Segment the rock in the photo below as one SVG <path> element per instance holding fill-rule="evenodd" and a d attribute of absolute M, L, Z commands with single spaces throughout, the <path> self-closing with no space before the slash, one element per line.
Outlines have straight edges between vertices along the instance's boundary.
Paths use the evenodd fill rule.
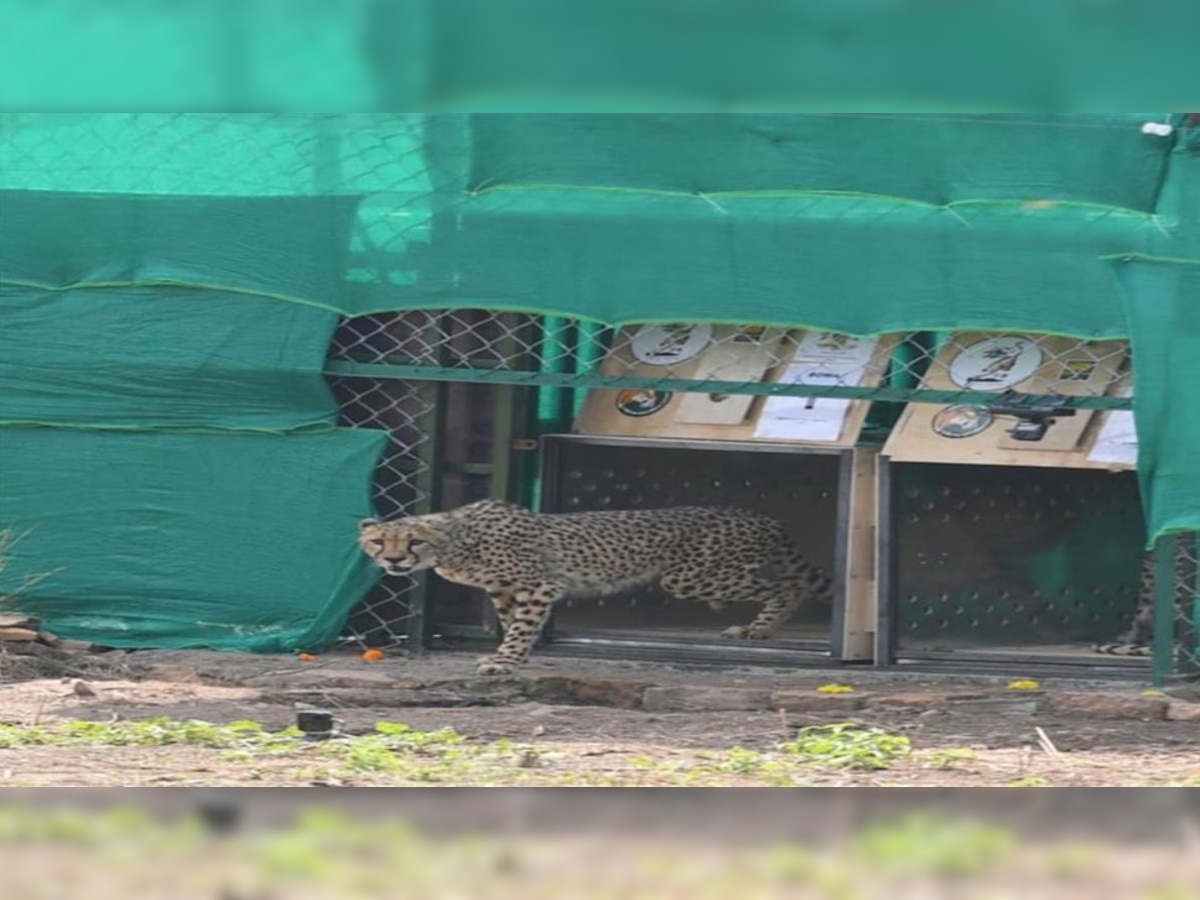
<path fill-rule="evenodd" d="M 58 649 L 72 653 L 89 653 L 94 652 L 94 646 L 91 642 L 65 639 L 58 639 L 54 646 Z"/>
<path fill-rule="evenodd" d="M 992 697 L 984 697 L 976 699 L 953 699 L 947 702 L 944 708 L 946 712 L 973 714 L 1026 715 L 1033 715 L 1038 711 L 1040 702 L 1038 696 L 1025 696 L 1025 691 L 1021 695 Z"/>
<path fill-rule="evenodd" d="M 1082 692 L 1062 692 L 1047 695 L 1042 702 L 1041 711 L 1059 715 L 1106 719 L 1161 720 L 1166 717 L 1168 701 L 1159 698 Z"/>
<path fill-rule="evenodd" d="M 508 705 L 521 697 L 520 685 L 514 682 L 482 681 L 478 684 L 455 690 L 425 687 L 400 687 L 389 689 L 340 688 L 318 689 L 298 689 L 279 691 L 263 691 L 260 697 L 262 701 L 291 705 L 300 704 L 332 709 L 354 707 L 377 707 L 381 708 L 495 706 Z"/>
<path fill-rule="evenodd" d="M 384 672 L 363 670 L 355 668 L 316 668 L 311 670 L 266 678 L 262 677 L 247 679 L 246 683 L 263 686 L 264 681 L 270 680 L 273 685 L 285 685 L 290 689 L 376 689 L 380 688 L 391 689 L 420 688 L 421 684 L 413 680 L 397 678 Z"/>
<path fill-rule="evenodd" d="M 1166 715 L 1167 719 L 1172 721 L 1193 722 L 1200 722 L 1200 703 L 1188 702 L 1177 700 L 1173 700 L 1168 703 Z"/>
<path fill-rule="evenodd" d="M 645 682 L 581 676 L 539 675 L 525 680 L 524 689 L 527 697 L 545 703 L 595 706 L 630 709 L 641 708 L 644 691 L 651 686 Z"/>
<path fill-rule="evenodd" d="M 191 684 L 200 683 L 202 680 L 197 669 L 185 666 L 155 666 L 147 669 L 142 672 L 140 677 L 145 680 L 172 683 Z"/>
<path fill-rule="evenodd" d="M 866 704 L 867 709 L 893 709 L 920 710 L 934 708 L 947 708 L 950 703 L 987 699 L 989 695 L 983 692 L 972 692 L 961 691 L 946 693 L 923 692 L 919 693 L 901 693 L 868 697 Z"/>
<path fill-rule="evenodd" d="M 770 696 L 770 704 L 772 709 L 794 712 L 816 712 L 836 710 L 858 710 L 864 708 L 870 695 L 849 693 L 822 694 L 812 690 L 801 690 L 792 689 L 776 691 Z"/>
<path fill-rule="evenodd" d="M 694 685 L 649 687 L 642 696 L 643 709 L 656 712 L 682 711 L 764 710 L 770 707 L 771 698 L 769 690 L 763 689 L 715 687 Z"/>
<path fill-rule="evenodd" d="M 37 628 L 38 620 L 30 616 L 19 614 L 0 614 L 0 628 Z"/>

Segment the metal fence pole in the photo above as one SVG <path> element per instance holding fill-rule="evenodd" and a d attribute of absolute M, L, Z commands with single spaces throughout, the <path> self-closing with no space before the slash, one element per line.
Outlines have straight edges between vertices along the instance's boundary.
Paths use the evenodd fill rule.
<path fill-rule="evenodd" d="M 1173 535 L 1159 537 L 1155 545 L 1152 681 L 1155 687 L 1163 687 L 1174 673 L 1175 635 L 1176 553 L 1177 537 Z"/>

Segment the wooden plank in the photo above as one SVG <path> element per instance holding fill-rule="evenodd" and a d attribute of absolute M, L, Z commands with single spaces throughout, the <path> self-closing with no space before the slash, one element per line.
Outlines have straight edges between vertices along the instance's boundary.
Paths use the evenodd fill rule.
<path fill-rule="evenodd" d="M 601 374 L 609 376 L 630 375 L 663 379 L 663 387 L 657 390 L 619 389 L 595 389 L 590 391 L 573 428 L 578 434 L 722 441 L 761 441 L 789 446 L 852 447 L 857 441 L 870 407 L 869 401 L 852 401 L 849 406 L 837 441 L 801 441 L 756 437 L 755 430 L 766 398 L 743 396 L 747 413 L 738 423 L 727 424 L 680 421 L 678 414 L 688 396 L 708 397 L 704 394 L 688 394 L 670 391 L 669 378 L 695 378 L 705 353 L 665 366 L 648 365 L 634 358 L 630 348 L 631 328 L 616 341 L 615 348 L 600 366 Z M 880 338 L 859 382 L 860 386 L 874 386 L 881 382 L 897 337 L 890 335 Z M 764 373 L 760 380 L 776 384 L 787 369 L 794 348 L 800 346 L 805 331 L 789 332 L 775 355 L 777 362 Z M 645 411 L 641 416 L 620 412 L 622 407 L 628 410 Z"/>
<path fill-rule="evenodd" d="M 1075 416 L 1059 418 L 1040 442 L 1014 441 L 1009 432 L 1017 420 L 998 416 L 977 433 L 962 437 L 948 437 L 936 430 L 957 417 L 963 425 L 975 419 L 977 406 L 912 403 L 905 408 L 883 450 L 892 461 L 1099 469 L 1112 470 L 1120 467 L 1087 459 L 1102 417 L 1092 411 L 1078 410 Z M 1093 342 L 1082 346 L 1075 339 L 1037 337 L 1040 355 L 1017 360 L 1008 371 L 1008 381 L 1002 377 L 992 382 L 1000 393 L 1007 388 L 1030 394 L 1056 393 L 1067 396 L 1114 393 L 1121 377 L 1117 374 L 1127 357 L 1127 345 L 1120 341 Z M 986 384 L 964 377 L 966 367 L 956 361 L 965 351 L 1001 336 L 975 332 L 958 334 L 939 351 L 920 386 L 929 390 L 979 389 Z M 1034 335 L 1004 336 L 1033 342 Z"/>
<path fill-rule="evenodd" d="M 731 326 L 721 326 L 714 331 L 713 342 L 700 356 L 691 377 L 696 379 L 738 382 L 759 382 L 778 362 L 780 345 L 787 331 L 783 329 L 742 329 Z M 744 423 L 756 398 L 750 395 L 687 393 L 682 396 L 675 417 L 675 422 L 681 424 L 718 425 L 739 425 Z"/>
<path fill-rule="evenodd" d="M 39 636 L 36 630 L 18 627 L 0 627 L 0 642 L 8 641 L 15 642 L 24 642 L 36 640 Z"/>
<path fill-rule="evenodd" d="M 842 659 L 848 661 L 871 661 L 874 657 L 877 610 L 877 577 L 876 570 L 878 527 L 878 475 L 879 449 L 866 447 L 853 449 L 849 529 L 848 538 L 842 645 Z"/>

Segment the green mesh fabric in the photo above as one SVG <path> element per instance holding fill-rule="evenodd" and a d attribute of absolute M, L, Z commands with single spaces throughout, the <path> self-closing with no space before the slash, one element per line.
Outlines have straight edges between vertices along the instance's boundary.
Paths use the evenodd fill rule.
<path fill-rule="evenodd" d="M 278 652 L 321 649 L 336 637 L 350 608 L 376 578 L 353 541 L 356 519 L 370 511 L 368 481 L 385 436 L 383 432 L 348 430 L 290 436 L 231 432 L 115 431 L 6 427 L 0 444 L 0 488 L 6 521 L 30 529 L 13 552 L 24 571 L 54 572 L 29 592 L 32 608 L 55 634 L 116 646 L 201 647 Z"/>
<path fill-rule="evenodd" d="M 0 580 L 0 594 L 35 574 L 53 572 L 18 599 L 20 610 L 36 613 L 53 633 L 115 646 L 210 647 L 263 651 L 318 649 L 332 641 L 375 576 L 353 542 L 355 519 L 370 514 L 369 485 L 385 434 L 336 428 L 337 406 L 321 371 L 338 315 L 326 307 L 336 294 L 357 197 L 210 197 L 3 191 L 0 202 L 0 525 L 22 535 Z"/>

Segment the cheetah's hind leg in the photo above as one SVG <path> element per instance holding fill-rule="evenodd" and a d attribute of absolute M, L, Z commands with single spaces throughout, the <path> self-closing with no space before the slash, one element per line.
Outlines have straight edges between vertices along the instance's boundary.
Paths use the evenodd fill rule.
<path fill-rule="evenodd" d="M 753 587 L 747 585 L 747 594 L 733 599 L 759 600 L 763 605 L 756 617 L 746 626 L 730 626 L 721 633 L 722 637 L 738 639 L 771 639 L 787 623 L 806 600 L 830 591 L 833 586 L 826 576 L 814 568 L 807 568 L 785 579 L 774 581 L 756 578 Z"/>

